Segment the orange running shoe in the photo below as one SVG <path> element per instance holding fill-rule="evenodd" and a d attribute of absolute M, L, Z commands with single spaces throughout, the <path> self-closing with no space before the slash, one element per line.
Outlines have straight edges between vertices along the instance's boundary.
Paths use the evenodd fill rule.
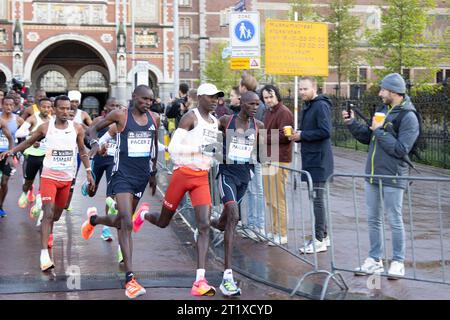
<path fill-rule="evenodd" d="M 96 207 L 89 207 L 87 210 L 87 214 L 88 218 L 83 224 L 81 228 L 81 234 L 84 239 L 87 240 L 91 237 L 94 231 L 95 226 L 93 226 L 91 225 L 90 220 L 91 216 L 96 215 L 97 215 L 97 211 Z"/>
<path fill-rule="evenodd" d="M 48 240 L 48 248 L 52 248 L 53 246 L 54 237 L 53 234 L 50 234 Z"/>
<path fill-rule="evenodd" d="M 214 296 L 216 292 L 215 288 L 212 286 L 210 286 L 205 278 L 201 278 L 200 280 L 194 282 L 191 291 L 191 295 L 196 296 Z"/>
<path fill-rule="evenodd" d="M 143 287 L 133 278 L 132 280 L 127 283 L 126 282 L 125 289 L 126 287 L 125 293 L 128 298 L 132 299 L 137 297 L 146 293 L 146 291 L 144 287 Z"/>
<path fill-rule="evenodd" d="M 144 212 L 149 212 L 150 207 L 149 203 L 144 202 L 135 213 L 133 216 L 132 220 L 133 224 L 133 230 L 134 232 L 138 232 L 144 222 L 144 221 L 141 217 L 141 212 L 146 211 Z"/>

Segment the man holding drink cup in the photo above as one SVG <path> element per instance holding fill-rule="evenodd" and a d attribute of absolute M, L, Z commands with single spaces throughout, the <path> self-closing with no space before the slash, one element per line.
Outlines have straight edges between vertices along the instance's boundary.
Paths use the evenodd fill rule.
<path fill-rule="evenodd" d="M 344 122 L 354 137 L 360 142 L 369 145 L 369 151 L 365 169 L 367 175 L 385 175 L 394 177 L 381 179 L 373 177 L 366 178 L 365 189 L 366 207 L 368 214 L 368 221 L 370 245 L 369 256 L 360 267 L 355 269 L 355 274 L 361 275 L 385 272 L 381 258 L 383 254 L 382 221 L 383 213 L 381 207 L 385 208 L 392 231 L 393 256 L 388 273 L 388 279 L 397 279 L 405 275 L 404 261 L 405 257 L 405 234 L 402 215 L 403 194 L 407 184 L 406 180 L 396 179 L 397 176 L 406 176 L 410 173 L 407 163 L 403 160 L 413 146 L 419 134 L 419 122 L 414 112 L 415 108 L 406 94 L 406 87 L 404 79 L 397 73 L 392 73 L 384 77 L 380 84 L 381 89 L 379 93 L 384 105 L 378 109 L 374 116 L 370 127 L 359 123 L 355 121 L 353 111 L 342 111 Z M 393 123 L 403 110 L 408 111 L 400 121 L 397 133 L 393 128 Z M 380 188 L 382 192 L 382 197 L 380 197 Z M 383 200 L 384 206 L 380 205 Z"/>

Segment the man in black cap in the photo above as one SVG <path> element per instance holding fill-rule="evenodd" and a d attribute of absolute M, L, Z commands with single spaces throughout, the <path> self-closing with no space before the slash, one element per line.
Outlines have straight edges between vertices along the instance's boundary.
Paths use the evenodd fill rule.
<path fill-rule="evenodd" d="M 390 73 L 380 83 L 381 88 L 379 93 L 384 105 L 379 108 L 374 116 L 370 127 L 359 123 L 355 121 L 353 112 L 342 111 L 344 122 L 354 137 L 362 143 L 369 145 L 369 152 L 366 164 L 366 175 L 408 176 L 409 172 L 408 164 L 403 160 L 410 151 L 419 135 L 419 124 L 415 108 L 406 94 L 406 87 L 404 79 L 397 73 Z M 355 269 L 355 274 L 361 275 L 385 272 L 382 260 L 382 219 L 383 215 L 381 201 L 383 201 L 392 232 L 393 257 L 388 273 L 389 279 L 396 279 L 405 275 L 404 263 L 405 255 L 405 236 L 402 213 L 403 194 L 407 184 L 406 180 L 391 178 L 379 178 L 370 177 L 366 178 L 365 189 L 366 206 L 368 214 L 368 220 L 370 247 L 369 256 L 361 266 Z M 400 123 L 395 125 L 397 117 L 401 118 Z M 392 129 L 398 125 L 398 132 Z M 384 197 L 380 198 L 380 188 Z"/>

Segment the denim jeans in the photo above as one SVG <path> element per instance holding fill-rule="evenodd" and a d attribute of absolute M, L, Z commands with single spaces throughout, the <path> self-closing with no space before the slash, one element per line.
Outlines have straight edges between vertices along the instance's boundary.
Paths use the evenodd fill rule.
<path fill-rule="evenodd" d="M 248 186 L 247 193 L 248 220 L 247 222 L 249 226 L 255 227 L 261 229 L 265 230 L 265 216 L 264 197 L 262 175 L 261 165 L 257 163 L 254 166 L 254 175 L 250 182 Z"/>
<path fill-rule="evenodd" d="M 395 188 L 387 186 L 383 186 L 382 191 L 385 209 L 392 232 L 393 261 L 403 262 L 405 258 L 405 235 L 404 226 L 402 218 L 402 212 L 403 196 L 404 190 L 399 188 Z M 380 196 L 379 185 L 366 182 L 365 187 L 366 205 L 368 216 L 368 220 L 370 247 L 369 256 L 374 259 L 381 259 L 383 249 L 382 226 L 382 208 Z"/>

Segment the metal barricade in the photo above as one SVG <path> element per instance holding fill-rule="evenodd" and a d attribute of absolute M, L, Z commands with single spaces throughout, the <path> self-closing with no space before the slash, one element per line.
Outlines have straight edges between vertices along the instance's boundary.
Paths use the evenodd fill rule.
<path fill-rule="evenodd" d="M 450 281 L 447 275 L 450 269 L 446 256 L 450 258 L 450 178 L 430 177 L 407 177 L 376 175 L 333 174 L 326 183 L 327 215 L 331 245 L 331 272 L 342 271 L 369 275 L 356 269 L 363 264 L 364 258 L 369 256 L 370 243 L 368 235 L 361 236 L 361 232 L 369 232 L 368 220 L 365 215 L 361 215 L 361 203 L 365 203 L 366 179 L 375 179 L 373 185 L 378 189 L 381 209 L 381 232 L 383 257 L 379 257 L 383 260 L 385 272 L 378 274 L 382 277 L 406 279 L 410 280 L 449 285 Z M 386 271 L 387 261 L 391 260 L 392 238 L 386 231 L 385 212 L 383 181 L 392 180 L 406 180 L 406 188 L 403 195 L 402 219 L 404 226 L 404 241 L 406 253 L 404 263 L 406 272 L 404 277 L 395 277 Z"/>

